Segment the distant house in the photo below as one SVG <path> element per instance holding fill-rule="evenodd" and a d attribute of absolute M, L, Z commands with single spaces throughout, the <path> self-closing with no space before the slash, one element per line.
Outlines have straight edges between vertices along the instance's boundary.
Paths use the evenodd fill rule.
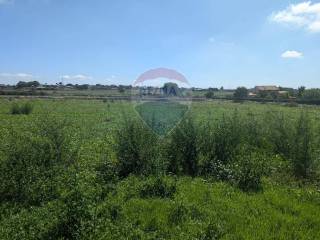
<path fill-rule="evenodd" d="M 276 86 L 270 85 L 268 86 L 256 86 L 254 90 L 256 94 L 258 93 L 265 92 L 269 93 L 273 92 L 278 93 L 280 90 L 280 88 Z"/>
<path fill-rule="evenodd" d="M 278 91 L 279 95 L 288 95 L 290 93 L 287 91 L 279 91 L 279 93 Z"/>
<path fill-rule="evenodd" d="M 251 97 L 256 97 L 258 95 L 256 93 L 250 92 L 249 92 L 248 96 Z"/>

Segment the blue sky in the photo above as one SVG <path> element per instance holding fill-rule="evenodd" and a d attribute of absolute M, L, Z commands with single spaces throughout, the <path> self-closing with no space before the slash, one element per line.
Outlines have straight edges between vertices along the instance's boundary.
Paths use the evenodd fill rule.
<path fill-rule="evenodd" d="M 223 86 L 229 88 L 240 86 L 252 87 L 256 85 L 272 84 L 295 87 L 302 85 L 309 87 L 320 87 L 320 3 L 315 1 L 311 2 L 279 0 L 227 0 L 223 1 L 207 0 L 82 0 L 0 0 L 0 83 L 12 83 L 22 80 L 38 80 L 43 83 L 57 83 L 63 78 L 64 83 L 73 83 L 132 84 L 140 74 L 152 68 L 163 67 L 174 69 L 184 74 L 192 86 L 203 87 L 218 87 Z"/>

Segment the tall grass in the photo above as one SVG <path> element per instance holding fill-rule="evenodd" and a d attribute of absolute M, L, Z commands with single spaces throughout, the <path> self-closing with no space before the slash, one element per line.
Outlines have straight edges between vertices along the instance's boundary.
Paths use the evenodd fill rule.
<path fill-rule="evenodd" d="M 307 113 L 302 112 L 298 119 L 293 120 L 287 115 L 278 113 L 259 119 L 253 114 L 240 114 L 236 111 L 215 120 L 210 119 L 198 124 L 190 115 L 186 116 L 166 138 L 159 138 L 143 122 L 133 118 L 126 118 L 116 131 L 114 136 L 108 136 L 108 142 L 101 138 L 81 145 L 74 141 L 72 125 L 57 117 L 47 116 L 31 124 L 26 132 L 18 128 L 4 131 L 8 141 L 1 141 L 0 156 L 0 234 L 3 239 L 169 239 L 206 239 L 233 238 L 237 239 L 256 238 L 262 239 L 269 234 L 273 239 L 306 237 L 317 239 L 319 220 L 318 214 L 319 193 L 311 187 L 299 188 L 295 189 L 274 184 L 267 178 L 274 161 L 285 159 L 292 167 L 292 172 L 283 172 L 301 179 L 309 179 L 315 171 L 316 147 L 315 130 Z M 265 191 L 258 194 L 246 194 L 260 190 Z M 169 176 L 173 174 L 187 176 L 185 177 Z M 216 178 L 219 182 L 207 181 Z M 114 187 L 105 187 L 111 182 Z M 293 226 L 296 231 L 291 232 Z M 108 152 L 107 156 L 101 154 Z"/>
<path fill-rule="evenodd" d="M 198 129 L 190 115 L 188 115 L 181 121 L 179 125 L 175 127 L 173 131 L 170 134 L 168 138 L 165 142 L 164 153 L 163 153 L 168 162 L 168 171 L 177 174 L 184 174 L 192 176 L 196 176 L 198 173 L 198 148 L 197 144 L 198 136 Z"/>
<path fill-rule="evenodd" d="M 158 158 L 158 138 L 145 124 L 138 120 L 125 117 L 124 121 L 119 128 L 116 133 L 115 138 L 115 149 L 119 165 L 119 173 L 120 177 L 126 177 L 131 174 L 149 174 L 156 170 L 156 165 Z"/>
<path fill-rule="evenodd" d="M 229 169 L 227 166 L 234 158 L 236 154 L 238 147 L 242 143 L 241 135 L 240 131 L 242 130 L 241 125 L 241 119 L 239 119 L 238 113 L 234 112 L 232 116 L 224 115 L 221 120 L 210 123 L 204 124 L 200 131 L 201 133 L 199 140 L 201 174 L 207 175 L 215 177 L 219 179 L 226 179 L 229 173 Z"/>
<path fill-rule="evenodd" d="M 10 112 L 11 114 L 15 115 L 19 114 L 23 114 L 27 115 L 31 114 L 32 110 L 33 110 L 33 106 L 30 102 L 22 103 L 23 104 L 19 104 L 15 102 L 11 105 Z"/>
<path fill-rule="evenodd" d="M 293 145 L 292 152 L 292 157 L 294 173 L 296 177 L 301 178 L 306 178 L 310 176 L 312 172 L 313 161 L 312 156 L 312 139 L 313 139 L 311 126 L 310 124 L 310 120 L 308 116 L 305 112 L 302 112 L 296 124 L 295 128 Z"/>
<path fill-rule="evenodd" d="M 314 138 L 308 117 L 302 113 L 296 124 L 287 116 L 281 113 L 273 113 L 258 121 L 254 114 L 240 115 L 237 110 L 230 114 L 224 114 L 220 120 L 209 120 L 200 124 L 195 122 L 189 113 L 166 138 L 160 140 L 141 122 L 134 120 L 126 121 L 117 134 L 116 141 L 116 148 L 120 169 L 120 175 L 124 177 L 130 174 L 148 174 L 154 169 L 160 169 L 154 164 L 161 159 L 162 169 L 167 169 L 166 173 L 171 173 L 179 175 L 188 175 L 193 177 L 201 175 L 237 183 L 242 190 L 258 189 L 263 175 L 269 174 L 269 169 L 274 162 L 267 163 L 268 159 L 276 159 L 272 156 L 280 156 L 291 163 L 293 170 L 291 174 L 299 178 L 307 178 L 312 173 L 314 153 L 313 144 Z"/>

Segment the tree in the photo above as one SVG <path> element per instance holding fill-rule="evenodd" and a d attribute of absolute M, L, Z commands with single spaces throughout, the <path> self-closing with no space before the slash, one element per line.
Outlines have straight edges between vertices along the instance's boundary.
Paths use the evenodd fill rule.
<path fill-rule="evenodd" d="M 165 83 L 162 89 L 163 89 L 164 94 L 168 96 L 175 96 L 179 95 L 179 88 L 177 84 L 176 83 L 168 82 L 169 83 Z"/>
<path fill-rule="evenodd" d="M 213 88 L 211 87 L 207 89 L 210 91 L 214 91 L 212 92 L 216 91 L 220 91 L 219 90 L 218 88 Z"/>
<path fill-rule="evenodd" d="M 177 174 L 184 174 L 194 176 L 196 176 L 198 169 L 198 154 L 197 143 L 198 139 L 197 128 L 191 116 L 186 116 L 180 123 L 172 132 L 165 147 L 166 157 L 168 160 L 168 171 Z"/>
<path fill-rule="evenodd" d="M 304 90 L 302 95 L 302 99 L 307 100 L 320 100 L 320 89 L 307 89 L 309 90 Z"/>
<path fill-rule="evenodd" d="M 300 86 L 298 89 L 298 97 L 302 97 L 304 92 L 305 92 L 306 87 L 304 86 Z"/>
<path fill-rule="evenodd" d="M 248 95 L 248 89 L 244 87 L 238 87 L 235 92 L 234 95 L 235 98 L 246 98 Z"/>
<path fill-rule="evenodd" d="M 118 88 L 119 93 L 124 93 L 125 91 L 125 87 L 121 85 L 119 85 Z"/>
<path fill-rule="evenodd" d="M 21 88 L 32 87 L 36 87 L 40 86 L 40 83 L 37 81 L 23 82 L 25 81 L 20 81 L 16 84 L 16 88 Z"/>
<path fill-rule="evenodd" d="M 214 92 L 212 91 L 207 91 L 209 92 L 205 93 L 205 97 L 210 99 L 211 97 L 211 99 L 214 98 Z"/>

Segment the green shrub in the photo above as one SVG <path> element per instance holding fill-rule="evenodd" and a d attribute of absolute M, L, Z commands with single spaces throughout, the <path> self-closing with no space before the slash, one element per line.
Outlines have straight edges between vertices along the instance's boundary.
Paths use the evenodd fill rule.
<path fill-rule="evenodd" d="M 33 108 L 33 105 L 32 107 L 31 103 L 28 102 L 24 104 L 20 107 L 20 113 L 23 114 L 28 115 L 32 112 Z"/>
<path fill-rule="evenodd" d="M 245 143 L 251 146 L 259 148 L 269 148 L 269 144 L 267 142 L 266 135 L 265 126 L 264 122 L 259 121 L 258 116 L 258 115 L 251 112 L 248 112 L 245 117 L 244 116 L 242 120 L 241 118 L 241 129 L 239 129 L 240 132 Z"/>
<path fill-rule="evenodd" d="M 97 175 L 97 179 L 104 187 L 106 191 L 107 192 L 115 187 L 115 183 L 118 181 L 119 177 L 118 175 L 119 175 L 117 163 L 116 163 L 109 158 L 108 156 L 104 156 L 104 157 L 101 163 L 98 164 L 95 169 Z"/>
<path fill-rule="evenodd" d="M 241 121 L 236 111 L 232 116 L 225 116 L 219 121 L 212 124 L 208 124 L 204 125 L 201 131 L 199 142 L 201 171 L 201 174 L 213 176 L 219 179 L 225 179 L 229 174 L 229 170 L 226 166 L 229 162 L 233 160 L 236 153 L 237 146 L 241 143 L 242 139 L 241 138 Z"/>
<path fill-rule="evenodd" d="M 61 207 L 62 213 L 60 217 L 59 222 L 54 230 L 50 233 L 50 237 L 53 237 L 53 239 L 80 239 L 82 234 L 90 227 L 85 225 L 91 220 L 91 216 L 89 212 L 90 201 L 85 197 L 76 184 L 73 184 L 73 189 L 69 189 L 69 190 L 61 199 L 63 204 Z"/>
<path fill-rule="evenodd" d="M 11 106 L 10 111 L 11 114 L 16 115 L 16 114 L 20 114 L 20 108 L 18 104 L 14 102 Z"/>
<path fill-rule="evenodd" d="M 166 177 L 162 177 L 158 176 L 159 177 L 149 177 L 146 182 L 144 182 L 140 190 L 140 196 L 143 198 L 150 198 L 154 197 L 165 198 L 172 198 L 176 191 L 176 185 L 175 181 Z"/>
<path fill-rule="evenodd" d="M 27 115 L 31 114 L 31 113 L 33 109 L 33 105 L 29 102 L 24 103 L 20 105 L 18 103 L 14 102 L 11 106 L 10 111 L 10 113 L 14 115 L 19 114 L 23 114 Z"/>
<path fill-rule="evenodd" d="M 125 121 L 116 132 L 115 141 L 115 148 L 118 161 L 119 173 L 120 177 L 126 177 L 131 174 L 149 174 L 155 171 L 157 171 L 156 166 L 156 162 L 157 158 L 158 148 L 157 144 L 158 140 L 157 136 L 146 126 L 142 122 L 135 119 L 125 119 Z"/>
<path fill-rule="evenodd" d="M 209 99 L 213 99 L 214 97 L 214 92 L 213 91 L 209 91 L 205 93 L 205 97 Z"/>
<path fill-rule="evenodd" d="M 48 119 L 44 122 L 39 123 L 36 127 L 32 128 L 27 132 L 23 132 L 15 130 L 11 130 L 7 140 L 7 144 L 3 151 L 4 155 L 0 162 L 0 173 L 1 177 L 0 190 L 0 201 L 8 201 L 17 202 L 28 205 L 37 205 L 50 200 L 56 198 L 58 193 L 57 189 L 60 175 L 68 165 L 68 158 L 72 156 L 68 138 L 65 133 L 61 122 L 53 121 Z"/>
<path fill-rule="evenodd" d="M 61 212 L 61 207 L 60 203 L 56 202 L 52 202 L 39 207 L 35 207 L 28 209 L 24 208 L 20 208 L 19 211 L 12 211 L 5 218 L 1 218 L 0 231 L 0 238 L 4 240 L 37 239 L 58 239 L 51 233 L 54 232 L 60 221 L 59 216 Z"/>
<path fill-rule="evenodd" d="M 244 191 L 257 191 L 261 190 L 262 186 L 262 182 L 261 181 L 263 176 L 267 171 L 266 166 L 267 156 L 263 153 L 249 147 L 241 147 L 237 155 L 236 160 L 232 165 L 232 174 L 233 180 L 240 189 Z"/>
<path fill-rule="evenodd" d="M 299 178 L 307 178 L 311 175 L 313 162 L 312 155 L 312 131 L 310 123 L 310 120 L 308 116 L 305 112 L 302 112 L 295 127 L 293 147 L 292 150 L 292 159 L 293 163 L 294 175 Z"/>
<path fill-rule="evenodd" d="M 168 216 L 168 222 L 170 226 L 174 226 L 182 224 L 188 219 L 189 213 L 189 209 L 182 203 L 175 203 L 171 209 L 170 208 L 170 212 Z"/>
<path fill-rule="evenodd" d="M 177 174 L 184 174 L 192 176 L 196 176 L 198 172 L 198 157 L 197 140 L 198 136 L 197 129 L 193 120 L 190 116 L 186 116 L 180 123 L 171 133 L 168 140 L 165 143 L 164 151 L 164 155 L 168 161 L 168 171 Z"/>
<path fill-rule="evenodd" d="M 205 227 L 203 232 L 200 236 L 199 239 L 206 240 L 215 240 L 222 239 L 225 234 L 226 236 L 226 233 L 222 226 L 218 223 L 214 221 L 212 222 L 211 222 Z"/>
<path fill-rule="evenodd" d="M 277 112 L 275 113 L 269 113 L 271 118 L 271 119 L 267 117 L 265 122 L 267 125 L 268 131 L 266 135 L 267 135 L 268 141 L 271 145 L 272 146 L 272 150 L 275 154 L 279 154 L 283 156 L 284 158 L 289 159 L 291 158 L 292 145 L 295 140 L 293 134 L 293 128 L 290 119 L 287 117 L 282 113 Z"/>

